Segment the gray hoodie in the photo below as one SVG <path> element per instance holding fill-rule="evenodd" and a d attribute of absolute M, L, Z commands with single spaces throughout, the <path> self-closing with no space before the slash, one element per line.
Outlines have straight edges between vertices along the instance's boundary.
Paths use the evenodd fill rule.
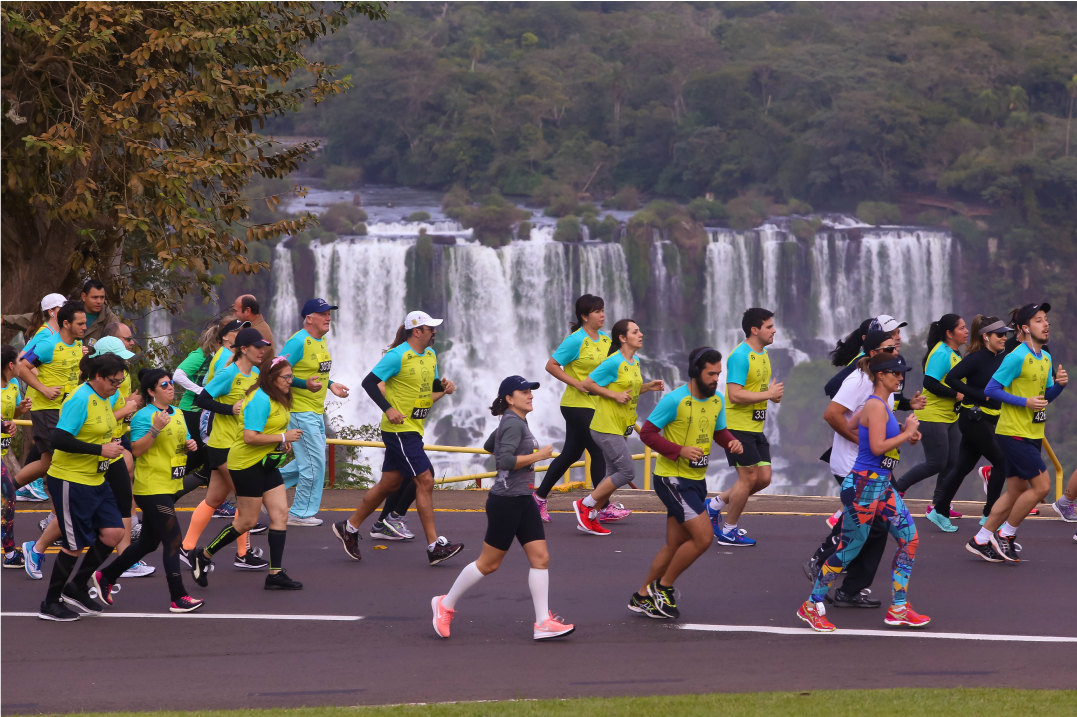
<path fill-rule="evenodd" d="M 494 495 L 509 496 L 529 495 L 534 489 L 535 470 L 533 464 L 519 469 L 515 468 L 517 457 L 532 454 L 539 446 L 529 429 L 527 422 L 509 409 L 501 418 L 497 430 L 487 439 L 484 448 L 495 456 L 498 475 L 489 492 Z"/>

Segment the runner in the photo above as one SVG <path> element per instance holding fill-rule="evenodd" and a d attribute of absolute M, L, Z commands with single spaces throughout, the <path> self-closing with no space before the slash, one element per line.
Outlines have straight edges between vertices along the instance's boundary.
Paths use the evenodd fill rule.
<path fill-rule="evenodd" d="M 138 375 L 141 396 L 145 405 L 131 421 L 132 450 L 135 456 L 134 497 L 145 518 L 145 524 L 137 540 L 104 569 L 95 573 L 93 579 L 94 586 L 106 604 L 112 605 L 112 587 L 124 576 L 161 545 L 166 577 L 171 601 L 169 610 L 176 613 L 191 612 L 202 607 L 203 601 L 192 598 L 183 585 L 179 556 L 182 537 L 175 509 L 174 496 L 182 487 L 188 451 L 196 449 L 196 442 L 190 438 L 181 413 L 170 405 L 174 397 L 174 385 L 171 375 L 163 368 L 141 369 Z"/>
<path fill-rule="evenodd" d="M 49 446 L 56 451 L 47 476 L 48 491 L 53 498 L 63 543 L 53 567 L 46 596 L 40 607 L 39 618 L 56 621 L 75 621 L 81 616 L 68 605 L 86 614 L 100 613 L 103 607 L 90 594 L 88 585 L 95 572 L 124 536 L 123 522 L 112 490 L 106 481 L 108 472 L 126 472 L 125 462 L 110 460 L 122 456 L 122 448 L 113 439 L 116 422 L 113 412 L 116 391 L 123 380 L 125 368 L 122 360 L 114 354 L 86 358 L 81 365 L 87 381 L 76 389 L 63 404 Z M 75 321 L 81 324 L 86 320 L 79 301 L 64 306 L 65 311 L 75 303 L 79 306 Z M 71 578 L 81 550 L 89 547 L 78 572 Z M 72 321 L 61 312 L 61 336 Z M 110 597 L 101 595 L 106 603 Z"/>
<path fill-rule="evenodd" d="M 408 527 L 406 517 L 407 512 L 416 499 L 416 481 L 407 481 L 391 495 L 386 500 L 378 520 L 371 528 L 370 535 L 372 539 L 378 539 L 395 541 L 404 540 L 411 540 L 415 537 Z"/>
<path fill-rule="evenodd" d="M 399 489 L 404 480 L 413 480 L 418 484 L 416 496 L 417 509 L 428 543 L 429 565 L 436 565 L 450 558 L 463 549 L 463 544 L 454 544 L 436 533 L 433 509 L 433 474 L 431 464 L 423 448 L 424 423 L 431 407 L 444 396 L 456 392 L 455 383 L 439 376 L 436 354 L 432 347 L 441 319 L 433 319 L 423 311 L 413 311 L 407 315 L 388 351 L 362 382 L 362 387 L 384 413 L 381 423 L 382 439 L 386 446 L 380 481 L 368 490 L 361 504 L 349 518 L 332 525 L 333 533 L 343 543 L 346 553 L 354 560 L 362 559 L 358 548 L 359 526 L 386 498 Z"/>
<path fill-rule="evenodd" d="M 288 360 L 281 356 L 267 359 L 262 365 L 264 371 L 255 373 L 256 381 L 246 390 L 242 416 L 242 429 L 237 432 L 228 456 L 229 470 L 236 491 L 238 508 L 235 520 L 225 528 L 204 548 L 196 548 L 190 555 L 194 579 L 202 588 L 207 586 L 213 555 L 251 529 L 264 504 L 270 516 L 268 536 L 270 552 L 269 572 L 264 584 L 265 590 L 300 590 L 303 584 L 289 577 L 281 565 L 286 538 L 288 508 L 286 490 L 278 467 L 294 443 L 302 437 L 303 431 L 289 426 L 294 374 Z M 267 344 L 255 328 L 242 330 L 236 340 L 236 346 L 262 348 Z M 207 385 L 206 392 L 212 394 L 214 388 Z"/>
<path fill-rule="evenodd" d="M 965 476 L 974 469 L 981 456 L 999 470 L 988 470 L 990 478 L 987 484 L 987 498 L 980 523 L 984 524 L 1004 485 L 1003 459 L 995 440 L 995 427 L 999 419 L 1001 403 L 985 397 L 984 390 L 1004 359 L 1004 349 L 1007 333 L 1012 332 L 998 317 L 978 315 L 973 320 L 969 350 L 965 357 L 945 375 L 945 384 L 964 395 L 957 424 L 961 434 L 959 454 L 955 467 L 942 478 L 942 492 L 927 515 L 927 519 L 945 532 L 956 532 L 957 528 L 949 519 L 951 504 L 959 489 Z"/>
<path fill-rule="evenodd" d="M 13 480 L 20 487 L 46 474 L 52 458 L 51 434 L 59 418 L 60 408 L 64 400 L 74 392 L 78 385 L 79 364 L 85 354 L 81 340 L 86 328 L 85 310 L 81 302 L 66 302 L 57 313 L 58 330 L 55 334 L 40 337 L 34 344 L 31 353 L 24 353 L 18 363 L 20 379 L 28 386 L 27 397 L 31 399 L 33 406 L 30 413 L 33 440 L 40 455 L 39 460 L 26 463 Z"/>
<path fill-rule="evenodd" d="M 202 411 L 195 406 L 194 397 L 203 390 L 202 386 L 215 354 L 222 346 L 218 337 L 220 322 L 212 319 L 199 337 L 197 346 L 179 365 L 172 378 L 177 385 L 185 390 L 179 404 L 189 436 L 195 441 L 198 448 L 187 456 L 188 460 L 182 486 L 176 495 L 181 497 L 197 487 L 209 485 L 209 471 L 205 469 L 206 461 L 206 447 L 201 435 L 200 419 Z"/>
<path fill-rule="evenodd" d="M 535 613 L 532 638 L 537 641 L 566 636 L 574 631 L 574 625 L 564 623 L 549 610 L 549 556 L 538 505 L 532 497 L 535 486 L 535 464 L 552 456 L 552 444 L 540 448 L 530 431 L 526 418 L 533 409 L 532 391 L 539 388 L 539 383 L 530 382 L 519 376 L 510 376 L 501 382 L 497 397 L 491 407 L 491 413 L 500 419 L 498 427 L 486 441 L 484 448 L 495 456 L 498 476 L 490 490 L 486 504 L 487 526 L 482 552 L 477 560 L 464 567 L 448 593 L 431 599 L 435 633 L 444 638 L 450 637 L 450 627 L 458 600 L 483 578 L 497 570 L 515 539 L 521 544 L 530 564 L 528 581 Z"/>
<path fill-rule="evenodd" d="M 965 396 L 944 383 L 945 377 L 961 360 L 958 350 L 968 342 L 969 331 L 963 319 L 955 314 L 946 314 L 930 325 L 927 340 L 927 353 L 923 360 L 924 377 L 923 393 L 927 400 L 925 407 L 916 412 L 924 442 L 925 461 L 915 466 L 894 482 L 895 489 L 903 496 L 909 488 L 925 479 L 938 475 L 932 502 L 941 501 L 943 492 L 943 478 L 956 468 L 960 446 L 960 431 L 957 424 L 958 406 Z M 962 514 L 951 510 L 949 518 L 959 518 Z"/>
<path fill-rule="evenodd" d="M 546 371 L 566 385 L 560 403 L 560 410 L 566 422 L 565 439 L 560 455 L 553 460 L 534 495 L 544 522 L 552 522 L 547 507 L 548 495 L 553 487 L 568 471 L 570 466 L 581 458 L 585 449 L 591 457 L 590 476 L 593 487 L 599 485 L 605 476 L 605 462 L 601 451 L 591 435 L 590 426 L 595 413 L 596 397 L 587 393 L 583 383 L 593 370 L 609 355 L 610 337 L 600 330 L 606 323 L 603 298 L 585 294 L 576 300 L 574 312 L 576 320 L 570 324 L 571 332 L 546 363 Z M 599 521 L 618 520 L 626 516 L 631 511 L 622 511 L 612 502 L 599 513 Z"/>
<path fill-rule="evenodd" d="M 642 588 L 632 595 L 627 608 L 653 618 L 676 618 L 680 616 L 674 593 L 674 581 L 710 547 L 712 530 L 706 508 L 706 475 L 712 440 L 736 455 L 744 448 L 727 428 L 724 403 L 717 391 L 722 355 L 711 347 L 695 349 L 689 356 L 688 370 L 689 382 L 661 399 L 642 427 L 641 440 L 659 454 L 654 477 L 655 492 L 667 508 L 666 543 L 654 559 Z"/>
<path fill-rule="evenodd" d="M 229 452 L 241 433 L 240 417 L 247 390 L 258 381 L 258 364 L 263 360 L 266 343 L 256 329 L 248 327 L 240 329 L 234 339 L 232 360 L 210 367 L 216 370 L 202 392 L 195 397 L 195 405 L 215 413 L 207 446 L 207 465 L 212 471 L 206 498 L 193 513 L 180 553 L 181 560 L 194 569 L 194 564 L 190 556 L 215 509 L 221 505 L 234 487 L 227 463 Z M 246 538 L 237 541 L 237 556 L 234 563 L 235 567 L 246 569 L 261 569 L 269 566 L 265 560 L 247 549 Z M 196 582 L 205 587 L 205 582 L 196 576 Z M 235 330 L 231 322 L 223 329 Z"/>
<path fill-rule="evenodd" d="M 31 409 L 32 401 L 28 398 L 22 399 L 19 383 L 16 378 L 18 353 L 14 346 L 5 343 L 0 351 L 0 366 L 2 370 L 3 387 L 0 391 L 0 419 L 2 426 L 0 437 L 0 458 L 6 455 L 11 445 L 11 440 L 17 429 L 12 421 Z M 8 473 L 6 462 L 0 461 L 0 478 L 2 476 L 3 496 L 2 533 L 2 546 L 4 554 L 3 568 L 23 568 L 25 563 L 23 550 L 15 546 L 14 535 L 14 514 L 16 487 Z"/>
<path fill-rule="evenodd" d="M 823 601 L 831 584 L 860 551 L 867 539 L 871 524 L 877 516 L 883 517 L 898 545 L 892 568 L 893 603 L 884 620 L 887 625 L 921 627 L 931 622 L 929 617 L 916 613 L 906 599 L 907 586 L 918 544 L 916 528 L 903 501 L 890 485 L 889 478 L 893 463 L 889 453 L 905 443 L 918 440 L 916 415 L 907 418 L 904 427 L 900 427 L 890 407 L 892 396 L 899 388 L 903 374 L 911 369 L 890 355 L 881 353 L 860 359 L 861 370 L 869 373 L 873 382 L 873 391 L 860 411 L 848 420 L 848 429 L 856 427 L 858 438 L 858 454 L 852 470 L 842 484 L 841 497 L 844 510 L 841 546 L 822 566 L 809 599 L 797 610 L 797 616 L 817 631 L 831 632 L 837 629 L 827 619 Z"/>
<path fill-rule="evenodd" d="M 295 376 L 291 394 L 292 407 L 290 428 L 301 429 L 303 437 L 293 445 L 295 459 L 280 471 L 286 488 L 297 488 L 286 521 L 293 526 L 319 526 L 324 521 L 316 516 L 320 508 L 325 477 L 326 441 L 324 422 L 325 403 L 327 391 L 339 398 L 348 398 L 348 387 L 329 378 L 332 362 L 325 337 L 330 328 L 332 307 L 321 298 L 306 301 L 301 313 L 304 320 L 303 328 L 289 339 L 281 352 L 291 366 Z"/>
<path fill-rule="evenodd" d="M 125 532 L 124 537 L 116 547 L 117 553 L 122 554 L 132 543 L 133 503 L 132 485 L 130 472 L 134 467 L 134 459 L 130 451 L 130 441 L 126 435 L 131 417 L 141 406 L 141 398 L 136 394 L 132 396 L 130 371 L 125 370 L 123 381 L 115 394 L 114 413 L 116 424 L 113 440 L 121 446 L 123 452 L 119 458 L 113 459 L 113 462 L 123 460 L 128 470 L 122 473 L 118 471 L 109 471 L 108 476 L 124 525 Z M 124 342 L 113 336 L 103 336 L 94 345 L 94 356 L 109 354 L 116 355 L 125 363 L 136 355 L 125 348 Z M 122 577 L 128 578 L 149 576 L 155 572 L 156 568 L 140 561 L 130 567 Z M 128 456 L 132 457 L 130 463 L 126 460 Z"/>
<path fill-rule="evenodd" d="M 896 351 L 900 351 L 901 341 L 901 329 L 907 326 L 907 322 L 899 321 L 888 315 L 881 315 L 873 319 L 864 320 L 860 328 L 847 338 L 845 343 L 839 341 L 838 346 L 829 356 L 834 357 L 832 364 L 843 368 L 824 386 L 824 393 L 831 398 L 837 393 L 845 379 L 857 368 L 857 361 L 866 354 L 862 348 L 868 332 L 873 331 L 880 331 L 888 334 L 893 338 Z M 852 346 L 852 337 L 861 330 L 865 332 L 859 336 L 859 341 L 856 345 L 861 347 L 855 354 L 850 357 Z M 898 400 L 905 401 L 904 396 L 899 393 Z M 911 410 L 906 407 L 899 410 Z"/>
<path fill-rule="evenodd" d="M 832 446 L 821 458 L 827 462 L 839 488 L 852 470 L 858 454 L 858 432 L 849 427 L 849 419 L 862 408 L 875 388 L 869 375 L 854 364 L 855 369 L 842 383 L 822 417 L 834 431 Z M 864 546 L 854 559 L 847 564 L 842 586 L 835 589 L 833 596 L 826 594 L 825 602 L 841 608 L 874 609 L 881 607 L 881 602 L 870 597 L 870 588 L 882 559 L 889 531 L 886 520 L 877 516 L 872 522 Z M 821 566 L 837 549 L 841 542 L 843 509 L 827 521 L 831 529 L 830 533 L 804 567 L 805 574 L 812 583 L 816 581 Z M 869 332 L 862 343 L 868 359 L 878 355 L 894 356 L 904 367 L 905 362 L 899 353 L 893 333 L 877 330 Z M 907 401 L 894 394 L 891 398 L 899 410 L 914 410 L 923 407 L 927 399 L 919 395 Z M 888 457 L 892 476 L 900 455 L 896 448 Z"/>
<path fill-rule="evenodd" d="M 757 543 L 738 528 L 739 518 L 750 496 L 769 486 L 772 472 L 770 446 L 764 434 L 768 401 L 779 405 L 783 394 L 783 384 L 773 379 L 767 347 L 773 343 L 776 332 L 772 311 L 760 308 L 750 308 L 743 314 L 742 327 L 747 339 L 736 347 L 727 360 L 726 406 L 729 430 L 742 445 L 743 451 L 738 455 L 726 450 L 728 465 L 737 469 L 738 479 L 734 485 L 708 502 L 708 512 L 716 540 L 720 545 L 752 547 Z M 727 510 L 724 521 L 721 514 L 723 509 Z"/>
<path fill-rule="evenodd" d="M 1077 471 L 1076 469 L 1069 479 L 1063 495 L 1051 506 L 1065 522 L 1077 522 L 1077 508 L 1075 508 L 1075 502 L 1077 502 Z"/>
<path fill-rule="evenodd" d="M 1000 562 L 984 548 L 989 544 L 1006 562 L 1020 562 L 1014 541 L 1019 524 L 1049 492 L 1050 482 L 1041 453 L 1048 404 L 1058 397 L 1068 382 L 1067 372 L 1060 365 L 1056 379 L 1051 356 L 1043 347 L 1049 339 L 1049 322 L 1046 315 L 1051 307 L 1049 303 L 1024 305 L 1017 313 L 1014 327 L 1025 335 L 1027 340 L 1006 356 L 985 390 L 986 396 L 1003 403 L 996 431 L 996 439 L 1004 460 L 1007 489 L 996 502 L 984 525 L 966 547 L 990 562 Z"/>
<path fill-rule="evenodd" d="M 600 523 L 598 516 L 614 492 L 634 479 L 634 466 L 627 440 L 635 428 L 639 395 L 649 391 L 664 391 L 664 383 L 661 379 L 643 382 L 639 360 L 635 356 L 642 346 L 643 334 L 633 319 L 622 319 L 613 326 L 613 336 L 608 355 L 582 382 L 586 392 L 596 397 L 594 418 L 591 422 L 590 431 L 592 439 L 602 452 L 606 466 L 613 472 L 599 483 L 588 496 L 573 503 L 579 530 L 594 535 L 607 535 L 611 532 Z"/>

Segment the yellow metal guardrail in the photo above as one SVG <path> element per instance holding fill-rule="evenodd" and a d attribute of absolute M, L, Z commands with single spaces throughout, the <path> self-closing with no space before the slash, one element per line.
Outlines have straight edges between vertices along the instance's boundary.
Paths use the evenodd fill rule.
<path fill-rule="evenodd" d="M 1048 440 L 1044 438 L 1043 445 L 1055 471 L 1055 496 L 1056 500 L 1062 496 L 1065 478 L 1062 466 Z M 644 453 L 631 455 L 633 461 L 644 460 L 644 490 L 651 490 L 652 475 L 654 454 L 650 448 L 645 446 Z M 496 477 L 497 472 L 485 472 L 474 474 L 446 477 L 435 480 L 435 484 L 441 484 L 474 481 L 479 488 L 482 480 Z M 485 449 L 466 447 L 432 445 L 424 445 L 424 450 L 432 452 L 463 453 L 482 455 L 490 455 Z M 379 448 L 385 449 L 384 443 L 376 441 L 363 441 L 339 439 L 327 439 L 327 444 L 336 445 Z M 585 451 L 585 459 L 571 464 L 570 468 L 585 468 L 584 484 L 589 488 L 593 487 L 590 478 L 590 454 Z M 329 464 L 331 484 L 335 477 L 335 452 L 329 451 Z M 31 422 L 27 420 L 14 420 L 15 425 L 30 426 Z M 548 466 L 536 467 L 536 472 L 548 471 Z M 557 457 L 560 453 L 554 453 L 552 457 Z"/>

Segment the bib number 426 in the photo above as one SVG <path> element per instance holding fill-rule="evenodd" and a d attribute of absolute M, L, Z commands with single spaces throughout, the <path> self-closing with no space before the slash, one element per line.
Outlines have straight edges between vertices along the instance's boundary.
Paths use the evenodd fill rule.
<path fill-rule="evenodd" d="M 1033 413 L 1032 423 L 1037 424 L 1041 424 L 1046 422 L 1046 410 L 1038 411 Z"/>
<path fill-rule="evenodd" d="M 709 455 L 702 455 L 699 459 L 693 460 L 688 463 L 689 467 L 694 468 L 704 468 L 708 467 L 709 463 Z"/>

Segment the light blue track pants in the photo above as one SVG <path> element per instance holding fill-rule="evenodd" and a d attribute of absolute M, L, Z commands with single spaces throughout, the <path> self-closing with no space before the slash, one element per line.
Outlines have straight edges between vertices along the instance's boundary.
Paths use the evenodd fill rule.
<path fill-rule="evenodd" d="M 320 508 L 326 468 L 326 437 L 322 415 L 314 412 L 296 412 L 291 414 L 289 429 L 302 429 L 303 434 L 299 441 L 292 444 L 295 459 L 279 470 L 286 488 L 296 488 L 294 499 L 289 512 L 291 516 L 303 518 L 315 516 Z"/>

